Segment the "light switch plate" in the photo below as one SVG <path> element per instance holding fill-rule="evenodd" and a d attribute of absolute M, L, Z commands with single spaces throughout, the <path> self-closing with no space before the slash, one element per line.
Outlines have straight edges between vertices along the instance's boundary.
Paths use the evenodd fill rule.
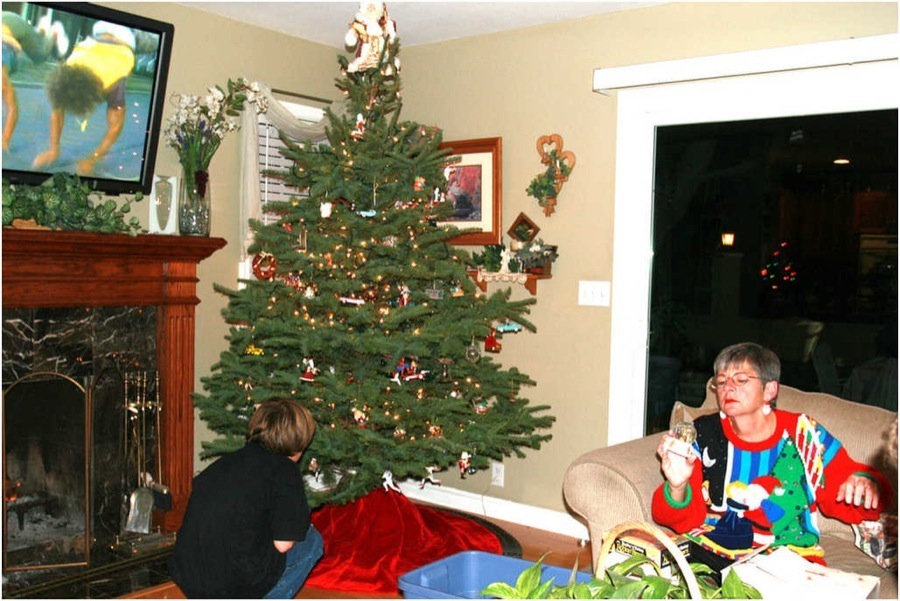
<path fill-rule="evenodd" d="M 609 281 L 579 281 L 578 302 L 579 306 L 610 306 L 610 297 L 611 285 Z"/>

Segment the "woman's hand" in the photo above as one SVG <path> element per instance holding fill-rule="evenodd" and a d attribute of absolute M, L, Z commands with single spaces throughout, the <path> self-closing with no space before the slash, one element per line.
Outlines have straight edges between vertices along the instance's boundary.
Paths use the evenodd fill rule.
<path fill-rule="evenodd" d="M 693 467 L 696 457 L 693 453 L 683 456 L 670 451 L 673 443 L 682 443 L 670 433 L 666 433 L 662 437 L 656 453 L 660 458 L 662 471 L 669 484 L 669 490 L 674 499 L 678 501 L 683 501 L 687 484 L 693 471 Z"/>
<path fill-rule="evenodd" d="M 837 494 L 836 501 L 845 503 L 856 506 L 863 505 L 867 510 L 878 506 L 880 498 L 880 490 L 878 484 L 871 479 L 863 476 L 855 475 L 850 475 L 840 487 Z"/>

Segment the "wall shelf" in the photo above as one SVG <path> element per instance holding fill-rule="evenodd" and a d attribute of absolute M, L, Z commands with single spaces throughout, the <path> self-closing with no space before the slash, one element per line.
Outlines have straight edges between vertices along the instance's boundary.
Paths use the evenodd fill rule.
<path fill-rule="evenodd" d="M 483 292 L 487 292 L 488 284 L 492 282 L 501 283 L 517 283 L 522 285 L 533 295 L 537 295 L 537 284 L 538 280 L 552 279 L 552 275 L 518 274 L 498 274 L 471 269 L 466 269 L 469 275 Z M 510 276 L 507 278 L 500 278 L 494 279 L 490 276 L 499 276 Z"/>

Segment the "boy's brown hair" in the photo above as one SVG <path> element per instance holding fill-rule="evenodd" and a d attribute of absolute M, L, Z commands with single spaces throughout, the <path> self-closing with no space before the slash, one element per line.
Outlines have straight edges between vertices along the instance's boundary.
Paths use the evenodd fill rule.
<path fill-rule="evenodd" d="M 290 456 L 303 451 L 309 446 L 315 432 L 316 424 L 314 417 L 306 407 L 295 401 L 288 399 L 276 399 L 261 403 L 250 419 L 248 437 L 249 441 L 257 442 L 272 453 L 284 456 Z"/>

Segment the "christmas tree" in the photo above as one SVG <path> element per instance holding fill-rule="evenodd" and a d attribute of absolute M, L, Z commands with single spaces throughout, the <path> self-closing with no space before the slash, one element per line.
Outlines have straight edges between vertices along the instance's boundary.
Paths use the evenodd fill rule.
<path fill-rule="evenodd" d="M 453 210 L 439 199 L 446 183 L 444 171 L 454 160 L 441 146 L 441 130 L 400 120 L 399 42 L 389 26 L 381 36 L 370 38 L 364 51 L 351 61 L 340 55 L 341 76 L 335 83 L 348 97 L 347 110 L 339 115 L 328 109 L 328 144 L 286 142 L 293 167 L 280 177 L 309 195 L 268 206 L 277 223 L 252 222 L 254 275 L 236 290 L 215 285 L 229 300 L 223 316 L 230 325 L 227 348 L 202 383 L 207 394 L 195 395 L 201 417 L 219 437 L 203 444 L 205 458 L 220 455 L 243 446 L 249 418 L 258 402 L 281 397 L 295 399 L 314 412 L 318 426 L 314 440 L 298 464 L 306 476 L 312 506 L 347 503 L 383 486 L 388 478 L 424 480 L 437 469 L 458 468 L 460 478 L 489 466 L 489 459 L 523 454 L 526 448 L 539 448 L 554 418 L 522 396 L 522 388 L 535 382 L 514 367 L 504 368 L 482 352 L 482 344 L 497 324 L 514 321 L 533 331 L 535 327 L 524 317 L 534 299 L 511 301 L 509 288 L 486 295 L 479 291 L 466 270 L 475 266 L 469 253 L 448 243 L 461 230 L 441 224 Z"/>

